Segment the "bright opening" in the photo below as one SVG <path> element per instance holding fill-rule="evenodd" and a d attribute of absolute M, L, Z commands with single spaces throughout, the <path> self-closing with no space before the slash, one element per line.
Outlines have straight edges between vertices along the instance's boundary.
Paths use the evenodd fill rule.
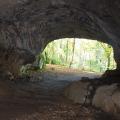
<path fill-rule="evenodd" d="M 52 64 L 64 66 L 71 68 L 73 68 L 85 71 L 98 72 L 103 72 L 109 69 L 109 70 L 114 69 L 116 68 L 116 64 L 114 60 L 113 54 L 113 50 L 111 46 L 107 44 L 100 42 L 92 40 L 83 39 L 73 38 L 64 38 L 66 39 L 62 39 L 56 40 L 48 44 L 41 56 L 40 55 L 41 59 L 39 63 L 40 65 L 44 63 L 45 64 Z"/>

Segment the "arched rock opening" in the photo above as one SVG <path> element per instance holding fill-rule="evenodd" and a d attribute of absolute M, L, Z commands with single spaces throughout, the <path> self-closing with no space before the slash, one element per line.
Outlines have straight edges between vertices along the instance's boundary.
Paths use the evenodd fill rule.
<path fill-rule="evenodd" d="M 95 72 L 102 73 L 106 71 L 107 70 L 112 70 L 116 69 L 116 65 L 113 56 L 113 49 L 110 45 L 100 42 L 99 42 L 96 40 L 85 39 L 73 38 L 61 38 L 63 39 L 58 39 L 53 41 L 48 44 L 42 53 L 42 54 L 39 55 L 36 61 L 38 67 L 39 66 L 41 68 L 46 64 L 60 65 L 61 66 L 73 69 L 77 69 L 90 72 Z"/>
<path fill-rule="evenodd" d="M 16 75 L 20 65 L 28 63 L 34 61 L 34 56 L 43 51 L 43 50 L 48 43 L 53 40 L 65 37 L 69 38 L 70 37 L 84 38 L 93 39 L 107 43 L 113 46 L 115 58 L 115 60 L 117 63 L 117 69 L 120 69 L 120 46 L 119 37 L 120 25 L 119 18 L 120 20 L 119 14 L 119 0 L 114 1 L 112 0 L 94 0 L 90 1 L 86 0 L 75 0 L 77 1 L 71 0 L 34 0 L 36 1 L 28 0 L 15 0 L 13 1 L 5 0 L 0 2 L 0 56 L 0 60 L 1 70 L 10 71 Z"/>

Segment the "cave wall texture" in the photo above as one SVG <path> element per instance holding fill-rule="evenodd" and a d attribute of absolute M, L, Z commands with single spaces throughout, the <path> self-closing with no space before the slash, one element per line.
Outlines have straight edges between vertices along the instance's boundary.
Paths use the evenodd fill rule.
<path fill-rule="evenodd" d="M 120 1 L 118 0 L 0 0 L 0 69 L 6 71 L 6 70 L 16 74 L 19 68 L 23 64 L 29 63 L 35 60 L 34 56 L 41 52 L 50 41 L 61 38 L 71 38 L 69 37 L 82 38 L 93 39 L 104 42 L 109 44 L 113 46 L 115 60 L 117 63 L 117 69 L 120 70 L 120 39 L 119 41 L 120 36 L 119 31 L 120 33 Z"/>

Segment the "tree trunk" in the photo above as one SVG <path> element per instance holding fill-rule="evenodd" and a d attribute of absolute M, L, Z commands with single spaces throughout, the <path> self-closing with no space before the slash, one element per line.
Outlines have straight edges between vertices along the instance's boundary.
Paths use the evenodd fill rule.
<path fill-rule="evenodd" d="M 74 58 L 75 46 L 75 37 L 72 44 L 73 49 L 72 50 L 72 57 L 69 67 L 70 69 L 73 62 Z"/>
<path fill-rule="evenodd" d="M 66 64 L 68 60 L 68 51 L 69 45 L 68 47 L 69 41 L 67 39 L 66 48 Z"/>

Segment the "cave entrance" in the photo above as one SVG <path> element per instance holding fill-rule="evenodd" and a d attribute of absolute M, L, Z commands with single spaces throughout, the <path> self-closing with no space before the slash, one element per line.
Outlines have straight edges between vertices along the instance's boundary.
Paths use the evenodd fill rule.
<path fill-rule="evenodd" d="M 98 72 L 102 73 L 106 71 L 107 70 L 112 70 L 116 68 L 116 64 L 113 55 L 113 50 L 111 46 L 107 44 L 100 42 L 99 42 L 96 40 L 81 39 L 75 38 L 65 38 L 63 39 L 55 40 L 47 45 L 42 54 L 42 62 L 40 59 L 39 66 L 43 65 L 43 61 L 46 64 L 58 65 L 64 67 L 81 70 L 83 71 L 94 72 Z"/>

